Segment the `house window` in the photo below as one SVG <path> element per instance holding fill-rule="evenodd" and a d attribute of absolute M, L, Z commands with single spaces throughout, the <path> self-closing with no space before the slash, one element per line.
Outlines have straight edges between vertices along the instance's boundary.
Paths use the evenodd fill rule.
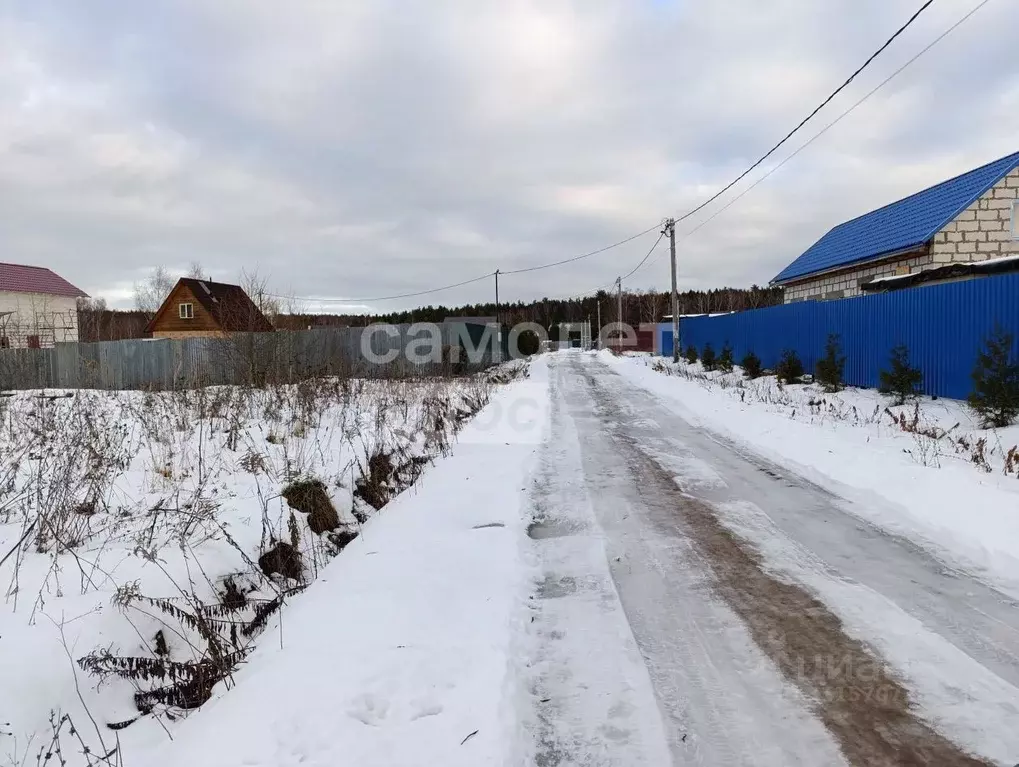
<path fill-rule="evenodd" d="M 41 348 L 40 337 L 39 335 L 29 335 L 26 337 L 27 347 L 31 349 L 36 349 Z"/>
<path fill-rule="evenodd" d="M 1014 241 L 1019 241 L 1019 200 L 1012 203 L 1011 218 L 1011 236 Z"/>
<path fill-rule="evenodd" d="M 0 349 L 10 349 L 10 341 L 8 337 L 4 335 L 0 335 Z"/>
<path fill-rule="evenodd" d="M 179 306 L 179 317 L 182 319 L 194 319 L 194 305 L 191 303 L 181 303 Z"/>

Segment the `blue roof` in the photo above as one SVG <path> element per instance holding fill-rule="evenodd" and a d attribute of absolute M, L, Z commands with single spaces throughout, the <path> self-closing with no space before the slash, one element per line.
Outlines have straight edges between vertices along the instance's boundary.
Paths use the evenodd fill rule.
<path fill-rule="evenodd" d="M 925 243 L 1005 176 L 1019 166 L 1019 152 L 1017 152 L 835 227 L 775 277 L 771 283 L 780 283 L 835 268 L 875 259 L 881 256 L 917 247 Z"/>

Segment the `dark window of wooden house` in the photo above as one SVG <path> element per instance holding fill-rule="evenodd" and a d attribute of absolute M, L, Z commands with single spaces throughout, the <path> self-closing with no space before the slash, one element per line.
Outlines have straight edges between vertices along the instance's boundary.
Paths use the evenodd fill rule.
<path fill-rule="evenodd" d="M 10 341 L 8 337 L 4 335 L 0 335 L 0 349 L 10 349 Z"/>
<path fill-rule="evenodd" d="M 41 348 L 40 337 L 39 335 L 28 335 L 26 339 L 28 348 L 36 349 Z"/>
<path fill-rule="evenodd" d="M 179 306 L 179 317 L 182 319 L 194 319 L 194 305 L 191 303 L 181 303 Z"/>

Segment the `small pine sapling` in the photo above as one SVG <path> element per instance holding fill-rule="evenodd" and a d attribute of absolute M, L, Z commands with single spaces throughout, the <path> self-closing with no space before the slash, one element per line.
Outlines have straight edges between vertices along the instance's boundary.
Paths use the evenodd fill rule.
<path fill-rule="evenodd" d="M 803 365 L 795 350 L 788 349 L 783 352 L 780 360 L 776 368 L 776 374 L 779 381 L 785 384 L 799 384 L 804 373 Z"/>
<path fill-rule="evenodd" d="M 743 370 L 745 377 L 749 379 L 755 379 L 760 377 L 763 372 L 761 360 L 758 356 L 751 351 L 745 355 L 740 364 Z"/>
<path fill-rule="evenodd" d="M 901 344 L 894 347 L 890 354 L 889 369 L 880 371 L 880 384 L 879 391 L 883 394 L 894 396 L 894 405 L 902 405 L 919 395 L 922 391 L 923 374 L 921 370 L 910 365 L 908 348 Z"/>
<path fill-rule="evenodd" d="M 835 393 L 844 388 L 844 370 L 846 359 L 841 353 L 841 346 L 838 334 L 829 334 L 825 348 L 825 354 L 815 365 L 815 378 L 822 386 L 826 393 Z"/>
<path fill-rule="evenodd" d="M 695 347 L 691 343 L 687 348 L 684 355 L 685 360 L 690 364 L 695 364 L 698 360 L 698 353 Z"/>
<path fill-rule="evenodd" d="M 1012 355 L 1013 335 L 999 326 L 984 341 L 984 347 L 978 351 L 977 360 L 972 373 L 973 389 L 968 398 L 969 406 L 981 417 L 984 428 L 1010 426 L 1019 414 L 1019 367 Z"/>
<path fill-rule="evenodd" d="M 718 367 L 722 372 L 727 374 L 732 372 L 734 367 L 733 351 L 730 343 L 726 341 L 722 348 L 721 352 L 718 359 Z"/>
<path fill-rule="evenodd" d="M 715 351 L 710 343 L 706 343 L 701 354 L 701 360 L 705 371 L 713 371 L 717 369 L 717 357 Z"/>

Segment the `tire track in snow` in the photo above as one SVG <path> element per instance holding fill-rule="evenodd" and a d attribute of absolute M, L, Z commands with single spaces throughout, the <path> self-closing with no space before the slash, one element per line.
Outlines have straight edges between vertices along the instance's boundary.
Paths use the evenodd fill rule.
<path fill-rule="evenodd" d="M 672 473 L 605 418 L 621 412 L 620 402 L 594 378 L 578 356 L 572 360 L 575 374 L 584 381 L 596 402 L 604 437 L 612 439 L 622 459 L 629 465 L 653 516 L 694 542 L 702 560 L 713 576 L 710 586 L 742 620 L 756 644 L 787 679 L 815 702 L 815 711 L 828 730 L 836 737 L 844 755 L 854 765 L 977 767 L 991 764 L 964 752 L 925 723 L 912 710 L 909 693 L 869 647 L 847 635 L 838 617 L 803 587 L 779 579 L 765 570 L 756 549 L 721 523 L 713 507 L 681 491 Z"/>
<path fill-rule="evenodd" d="M 540 467 L 531 490 L 533 524 L 530 529 L 529 553 L 540 575 L 531 602 L 531 642 L 528 651 L 530 705 L 533 711 L 527 726 L 531 743 L 526 763 L 535 767 L 663 767 L 671 762 L 653 689 L 609 573 L 602 535 L 592 514 L 581 469 L 576 434 L 565 423 L 557 377 L 550 374 L 552 433 L 542 452 Z"/>

